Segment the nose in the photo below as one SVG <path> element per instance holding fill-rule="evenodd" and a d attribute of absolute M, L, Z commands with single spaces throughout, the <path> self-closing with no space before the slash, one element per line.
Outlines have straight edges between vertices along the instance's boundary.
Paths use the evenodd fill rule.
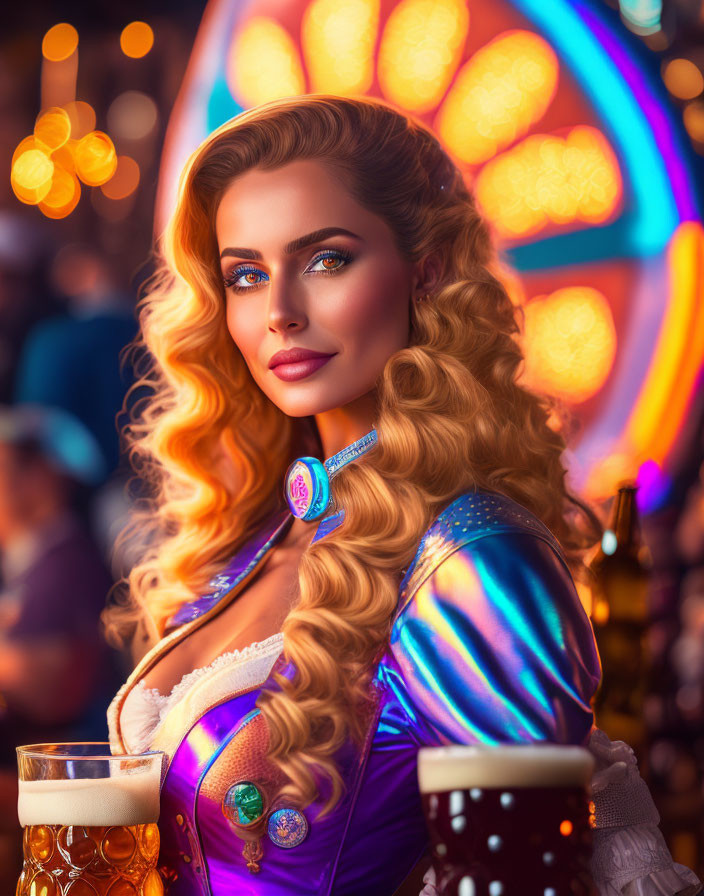
<path fill-rule="evenodd" d="M 303 298 L 295 296 L 295 289 L 293 289 L 284 282 L 284 278 L 279 277 L 276 282 L 271 284 L 269 290 L 269 297 L 267 313 L 268 319 L 268 327 L 271 332 L 280 332 L 304 329 L 308 322 L 303 305 Z"/>

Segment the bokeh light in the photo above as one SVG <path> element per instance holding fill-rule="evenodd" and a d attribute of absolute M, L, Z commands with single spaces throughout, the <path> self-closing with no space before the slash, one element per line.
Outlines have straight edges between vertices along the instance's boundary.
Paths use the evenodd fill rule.
<path fill-rule="evenodd" d="M 590 287 L 570 287 L 558 290 L 546 297 L 536 297 L 525 306 L 525 378 L 531 387 L 558 395 L 571 403 L 578 403 L 591 397 L 604 385 L 615 360 L 617 345 L 616 331 L 609 303 L 601 293 Z"/>
<path fill-rule="evenodd" d="M 126 155 L 120 155 L 117 160 L 117 166 L 115 172 L 111 178 L 105 183 L 101 187 L 102 192 L 110 199 L 117 200 L 123 199 L 130 195 L 137 188 L 140 178 L 140 171 L 138 163 L 133 159 Z"/>
<path fill-rule="evenodd" d="M 286 30 L 275 21 L 262 17 L 255 17 L 249 21 L 234 40 L 227 59 L 227 81 L 233 96 L 246 105 L 257 105 L 281 97 L 305 93 L 305 80 L 296 47 Z M 266 59 L 266 65 L 262 66 L 262 59 Z"/>
<path fill-rule="evenodd" d="M 77 176 L 88 186 L 100 186 L 112 177 L 117 167 L 117 156 L 113 142 L 108 135 L 100 131 L 94 131 L 81 139 L 75 146 L 73 154 Z"/>
<path fill-rule="evenodd" d="M 120 34 L 120 45 L 124 54 L 132 58 L 143 58 L 151 49 L 154 42 L 154 34 L 152 28 L 146 23 L 142 21 L 134 21 L 127 25 Z"/>
<path fill-rule="evenodd" d="M 11 171 L 11 184 L 14 192 L 18 199 L 26 204 L 36 204 L 46 197 L 51 188 L 54 164 L 49 156 L 40 149 L 27 149 L 14 160 Z"/>
<path fill-rule="evenodd" d="M 117 138 L 132 140 L 139 140 L 149 135 L 155 128 L 158 118 L 158 111 L 155 102 L 143 92 L 131 90 L 122 93 L 112 102 L 108 110 L 107 117 L 108 130 Z"/>
<path fill-rule="evenodd" d="M 70 138 L 65 145 L 56 150 L 52 154 L 52 159 L 57 167 L 63 168 L 71 173 L 75 174 L 75 165 L 74 152 L 78 141 Z"/>
<path fill-rule="evenodd" d="M 595 127 L 579 126 L 572 129 L 566 137 L 539 134 L 528 137 L 516 146 L 486 163 L 476 179 L 476 197 L 484 212 L 495 225 L 500 235 L 508 237 L 534 235 L 551 224 L 561 226 L 575 222 L 602 223 L 615 212 L 622 191 L 621 178 L 617 160 L 606 139 Z"/>
<path fill-rule="evenodd" d="M 699 69 L 690 59 L 678 58 L 670 61 L 664 66 L 663 78 L 668 89 L 673 96 L 685 100 L 692 99 L 698 96 L 704 88 L 704 77 Z"/>
<path fill-rule="evenodd" d="M 81 196 L 80 184 L 74 174 L 57 164 L 55 168 L 50 191 L 38 205 L 43 214 L 49 218 L 58 219 L 66 217 L 74 210 Z"/>
<path fill-rule="evenodd" d="M 457 157 L 468 164 L 476 164 L 487 160 L 528 131 L 531 125 L 543 116 L 556 93 L 559 67 L 556 55 L 544 39 L 534 33 L 515 30 L 500 35 L 476 52 L 458 73 L 436 120 L 437 131 Z"/>
<path fill-rule="evenodd" d="M 469 25 L 469 14 L 465 0 L 401 0 L 391 12 L 381 37 L 378 59 L 378 75 L 380 87 L 385 97 L 404 108 L 419 113 L 429 110 L 436 105 L 450 84 L 461 55 Z"/>
<path fill-rule="evenodd" d="M 379 14 L 378 3 L 373 0 L 313 0 L 305 10 L 301 27 L 301 48 L 309 74 L 312 92 L 326 92 L 344 95 L 363 93 L 371 86 L 374 74 L 374 53 Z"/>
<path fill-rule="evenodd" d="M 95 128 L 96 122 L 96 114 L 91 105 L 83 101 L 78 100 L 67 103 L 63 107 L 69 117 L 71 129 L 71 137 L 77 140 L 84 136 Z"/>
<path fill-rule="evenodd" d="M 683 113 L 683 118 L 685 127 L 691 139 L 699 143 L 704 143 L 704 101 L 696 101 L 687 104 Z"/>
<path fill-rule="evenodd" d="M 11 168 L 14 167 L 16 160 L 24 153 L 29 150 L 35 149 L 47 155 L 46 147 L 37 141 L 34 134 L 23 139 L 16 148 L 13 154 L 11 162 Z"/>
<path fill-rule="evenodd" d="M 60 62 L 68 58 L 76 51 L 78 44 L 78 33 L 75 27 L 67 23 L 59 23 L 50 28 L 44 36 L 42 43 L 42 53 L 45 59 L 54 62 Z"/>
<path fill-rule="evenodd" d="M 66 143 L 71 135 L 71 122 L 68 113 L 62 108 L 55 107 L 41 114 L 35 125 L 34 134 L 37 141 L 50 153 L 58 149 Z"/>

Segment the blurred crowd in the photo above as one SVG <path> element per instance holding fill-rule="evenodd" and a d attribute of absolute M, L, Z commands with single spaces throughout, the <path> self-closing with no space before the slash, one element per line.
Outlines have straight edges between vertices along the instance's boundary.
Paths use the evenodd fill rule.
<path fill-rule="evenodd" d="M 91 245 L 70 244 L 49 252 L 30 227 L 3 225 L 0 218 L 0 621 L 0 892 L 12 892 L 19 866 L 15 746 L 22 744 L 56 741 L 107 740 L 106 706 L 128 670 L 129 659 L 106 644 L 99 617 L 117 574 L 112 551 L 115 537 L 125 520 L 127 467 L 121 455 L 118 433 L 123 404 L 134 374 L 124 351 L 136 334 L 133 297 L 120 289 L 109 259 Z"/>

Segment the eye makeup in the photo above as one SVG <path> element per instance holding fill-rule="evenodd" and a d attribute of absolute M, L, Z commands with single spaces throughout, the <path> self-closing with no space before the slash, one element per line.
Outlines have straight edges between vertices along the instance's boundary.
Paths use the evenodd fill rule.
<path fill-rule="evenodd" d="M 250 264 L 240 264 L 231 269 L 225 276 L 223 281 L 225 288 L 241 293 L 255 289 L 269 279 L 268 275 L 260 269 Z M 324 274 L 336 274 L 348 266 L 354 259 L 353 253 L 346 249 L 326 249 L 317 253 L 303 273 Z M 318 270 L 311 270 L 311 267 L 328 259 L 344 262 L 333 268 L 322 268 Z M 247 286 L 237 285 L 237 281 L 249 274 L 256 274 L 261 278 L 257 281 Z"/>

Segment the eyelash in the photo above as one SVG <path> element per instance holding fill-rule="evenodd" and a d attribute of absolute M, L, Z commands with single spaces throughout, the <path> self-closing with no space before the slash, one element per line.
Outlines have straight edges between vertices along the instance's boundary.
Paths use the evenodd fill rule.
<path fill-rule="evenodd" d="M 257 267 L 241 265 L 234 268 L 224 279 L 224 285 L 226 289 L 231 289 L 239 293 L 250 291 L 260 286 L 262 282 L 267 282 L 261 280 L 257 283 L 246 286 L 236 286 L 235 284 L 238 279 L 245 274 L 250 273 L 263 273 Z M 309 271 L 309 273 L 321 274 L 336 274 L 350 264 L 353 259 L 353 255 L 349 251 L 341 249 L 323 251 L 313 259 L 310 264 L 313 265 L 326 258 L 342 258 L 346 263 L 333 269 L 314 271 Z"/>

